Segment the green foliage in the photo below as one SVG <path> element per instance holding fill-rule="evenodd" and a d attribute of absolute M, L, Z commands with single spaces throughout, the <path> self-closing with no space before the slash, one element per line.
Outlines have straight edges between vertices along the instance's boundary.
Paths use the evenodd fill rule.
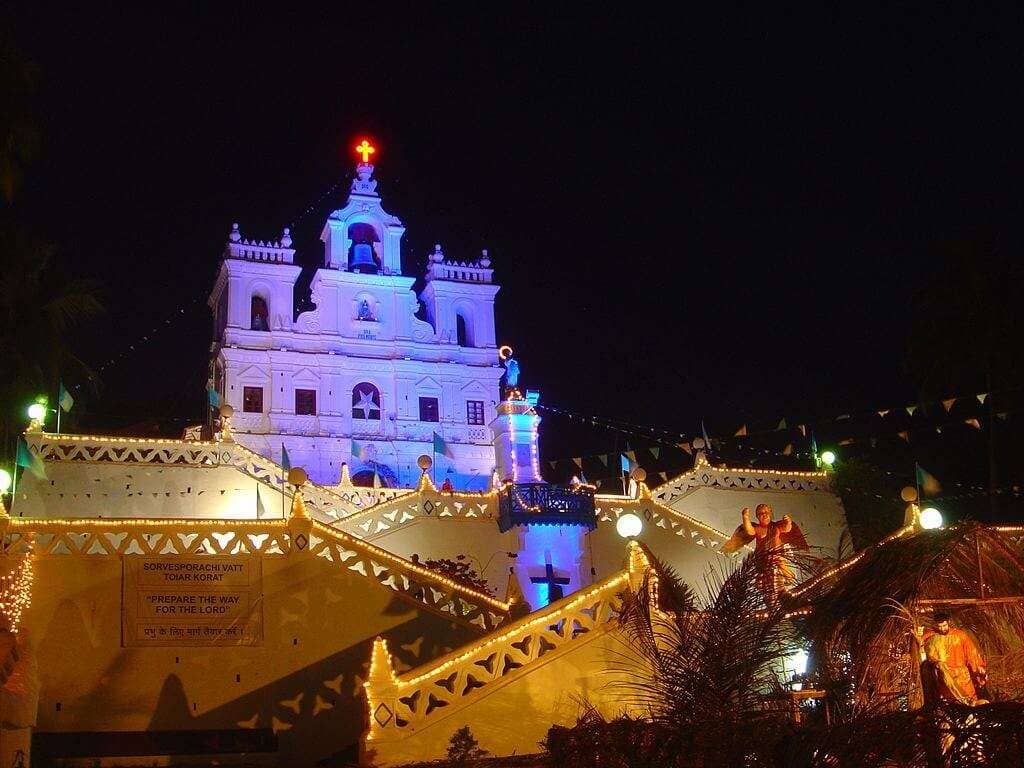
<path fill-rule="evenodd" d="M 447 765 L 453 768 L 460 768 L 471 764 L 487 755 L 487 751 L 480 748 L 477 740 L 473 735 L 470 728 L 466 725 L 456 731 L 450 739 L 447 751 Z"/>
<path fill-rule="evenodd" d="M 487 594 L 494 595 L 486 580 L 475 571 L 468 561 L 465 555 L 460 554 L 453 560 L 446 558 L 428 560 L 423 563 L 424 566 L 441 574 L 462 585 Z"/>

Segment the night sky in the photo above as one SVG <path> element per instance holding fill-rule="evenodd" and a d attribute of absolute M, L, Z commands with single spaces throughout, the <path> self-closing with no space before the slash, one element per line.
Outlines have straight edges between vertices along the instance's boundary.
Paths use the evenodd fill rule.
<path fill-rule="evenodd" d="M 419 275 L 435 241 L 454 259 L 475 259 L 487 247 L 497 269 L 499 340 L 516 348 L 526 384 L 563 409 L 698 434 L 702 418 L 711 432 L 731 435 L 739 422 L 773 424 L 782 416 L 818 418 L 915 402 L 915 383 L 903 369 L 912 294 L 934 267 L 934 244 L 982 234 L 1019 253 L 1022 215 L 1022 64 L 1018 10 L 984 18 L 975 13 L 891 12 L 883 18 L 753 11 L 703 19 L 676 12 L 640 16 L 628 3 L 613 15 L 599 4 L 564 13 L 548 4 L 517 18 L 446 6 L 333 3 L 330 11 L 277 11 L 209 3 L 155 16 L 125 9 L 25 7 L 13 14 L 14 41 L 42 72 L 34 104 L 43 142 L 18 204 L 23 221 L 53 242 L 77 274 L 102 279 L 109 316 L 81 338 L 81 357 L 102 371 L 103 393 L 82 396 L 81 426 L 99 430 L 156 420 L 168 435 L 202 418 L 211 321 L 205 304 L 232 221 L 249 237 L 274 240 L 291 223 L 302 264 L 312 270 L 322 257 L 318 234 L 327 213 L 345 202 L 356 139 L 368 135 L 378 146 L 376 179 L 386 207 L 406 223 L 404 271 Z M 624 449 L 625 435 L 576 426 L 549 412 L 542 443 L 545 459 Z M 961 438 L 949 438 L 930 461 L 975 480 L 978 472 Z M 1020 479 L 1020 463 L 1007 462 L 1002 474 Z"/>

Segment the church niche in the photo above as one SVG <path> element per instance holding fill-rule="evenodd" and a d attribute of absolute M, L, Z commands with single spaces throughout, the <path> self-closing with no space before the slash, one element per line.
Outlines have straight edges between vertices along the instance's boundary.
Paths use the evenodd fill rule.
<path fill-rule="evenodd" d="M 251 318 L 250 329 L 260 331 L 269 331 L 269 310 L 267 302 L 264 298 L 258 295 L 253 295 L 251 301 Z"/>
<path fill-rule="evenodd" d="M 379 240 L 376 230 L 370 224 L 359 222 L 351 225 L 348 229 L 348 237 L 351 242 L 348 257 L 348 263 L 350 271 L 365 274 L 376 274 L 380 273 Z"/>

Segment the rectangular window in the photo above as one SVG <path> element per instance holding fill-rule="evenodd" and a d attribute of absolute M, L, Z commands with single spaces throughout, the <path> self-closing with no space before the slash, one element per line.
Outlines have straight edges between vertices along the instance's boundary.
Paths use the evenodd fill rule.
<path fill-rule="evenodd" d="M 295 389 L 295 413 L 298 415 L 316 415 L 316 391 L 307 389 Z"/>
<path fill-rule="evenodd" d="M 263 387 L 251 387 L 247 386 L 243 388 L 243 411 L 249 413 L 263 413 Z"/>
<path fill-rule="evenodd" d="M 420 421 L 425 422 L 439 422 L 439 411 L 438 398 L 434 397 L 419 397 L 419 413 Z"/>
<path fill-rule="evenodd" d="M 485 423 L 484 418 L 484 401 L 467 400 L 467 423 L 470 425 L 482 425 Z"/>

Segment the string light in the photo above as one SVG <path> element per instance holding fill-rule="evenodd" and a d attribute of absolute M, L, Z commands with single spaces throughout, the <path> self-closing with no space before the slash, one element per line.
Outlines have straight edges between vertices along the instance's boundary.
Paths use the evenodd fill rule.
<path fill-rule="evenodd" d="M 34 574 L 32 555 L 30 551 L 19 563 L 11 574 L 0 577 L 0 613 L 6 621 L 9 631 L 13 634 L 17 634 L 24 611 L 30 607 L 31 603 Z"/>

